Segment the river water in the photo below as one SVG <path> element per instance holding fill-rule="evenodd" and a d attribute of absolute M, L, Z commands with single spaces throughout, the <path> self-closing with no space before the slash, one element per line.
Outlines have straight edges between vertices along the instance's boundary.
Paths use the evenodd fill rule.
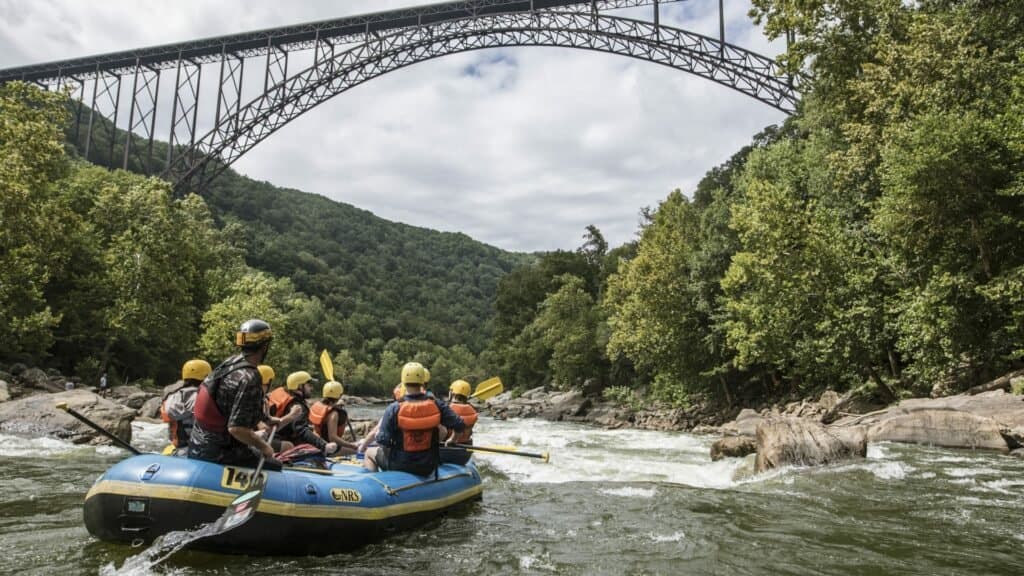
<path fill-rule="evenodd" d="M 366 575 L 619 574 L 949 574 L 1024 575 L 1024 460 L 987 453 L 885 444 L 870 446 L 867 460 L 842 465 L 752 474 L 752 459 L 709 462 L 710 438 L 674 433 L 629 430 L 611 431 L 537 420 L 499 421 L 484 419 L 478 426 L 477 444 L 518 445 L 524 450 L 551 452 L 551 463 L 513 456 L 478 456 L 485 487 L 483 501 L 413 532 L 397 535 L 353 553 L 320 558 L 242 557 L 183 551 L 157 567 L 130 561 L 141 549 L 95 541 L 84 528 L 81 515 L 82 498 L 96 476 L 127 454 L 117 448 L 76 446 L 53 439 L 25 439 L 0 434 L 0 574 L 332 574 Z M 134 444 L 143 449 L 159 449 L 165 440 L 162 425 L 136 423 Z"/>

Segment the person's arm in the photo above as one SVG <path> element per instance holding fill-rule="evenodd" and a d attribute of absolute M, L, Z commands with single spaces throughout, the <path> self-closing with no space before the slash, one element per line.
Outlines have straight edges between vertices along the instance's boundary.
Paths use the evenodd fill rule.
<path fill-rule="evenodd" d="M 231 426 L 227 429 L 233 437 L 242 443 L 257 449 L 264 457 L 273 458 L 274 454 L 272 447 L 258 434 L 252 429 L 244 426 Z"/>
<path fill-rule="evenodd" d="M 333 410 L 328 414 L 327 421 L 327 427 L 329 434 L 329 440 L 338 446 L 338 453 L 343 455 L 353 453 L 357 451 L 357 445 L 353 443 L 345 441 L 337 432 L 339 425 L 345 424 L 341 421 L 342 416 L 337 410 Z"/>
<path fill-rule="evenodd" d="M 240 442 L 256 449 L 266 457 L 273 457 L 273 448 L 256 433 L 256 427 L 262 417 L 262 391 L 257 379 L 254 384 L 243 379 L 239 384 L 239 388 L 234 400 L 227 422 L 228 432 Z"/>
<path fill-rule="evenodd" d="M 293 421 L 295 436 L 304 442 L 312 445 L 322 452 L 330 454 L 336 451 L 338 445 L 326 442 L 315 433 L 309 423 L 308 418 L 299 418 Z M 301 412 L 301 407 L 297 409 Z"/>

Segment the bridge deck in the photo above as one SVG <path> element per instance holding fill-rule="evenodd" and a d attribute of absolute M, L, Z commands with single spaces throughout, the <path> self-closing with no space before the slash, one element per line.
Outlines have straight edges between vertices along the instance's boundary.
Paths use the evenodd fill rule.
<path fill-rule="evenodd" d="M 351 16 L 334 19 L 197 40 L 0 70 L 0 83 L 16 80 L 50 83 L 62 77 L 91 78 L 100 73 L 131 69 L 142 66 L 155 70 L 173 68 L 181 58 L 197 63 L 217 62 L 224 53 L 247 57 L 263 54 L 272 48 L 282 48 L 289 51 L 309 49 L 319 40 L 329 39 L 332 43 L 341 44 L 365 40 L 366 36 L 416 26 L 490 14 L 568 8 L 606 10 L 683 1 L 679 0 L 462 0 Z"/>

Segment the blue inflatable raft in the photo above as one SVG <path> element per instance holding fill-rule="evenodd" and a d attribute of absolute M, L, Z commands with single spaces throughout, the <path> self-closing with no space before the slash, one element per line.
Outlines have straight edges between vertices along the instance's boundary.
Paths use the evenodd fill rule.
<path fill-rule="evenodd" d="M 482 496 L 481 478 L 472 460 L 462 465 L 442 463 L 436 476 L 423 477 L 395 471 L 371 473 L 353 464 L 334 464 L 332 470 L 310 471 L 292 467 L 281 471 L 265 472 L 267 485 L 255 516 L 242 526 L 218 536 L 197 541 L 194 547 L 227 553 L 289 555 L 322 555 L 350 550 L 394 532 L 421 524 Z M 253 468 L 224 466 L 203 461 L 145 453 L 119 462 L 97 479 L 85 498 L 84 515 L 86 527 L 93 536 L 105 541 L 148 542 L 167 532 L 195 529 L 198 525 L 215 521 L 248 484 Z"/>

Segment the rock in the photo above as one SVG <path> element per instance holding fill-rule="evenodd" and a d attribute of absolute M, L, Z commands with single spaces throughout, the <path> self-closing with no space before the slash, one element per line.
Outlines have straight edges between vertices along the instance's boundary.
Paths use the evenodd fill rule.
<path fill-rule="evenodd" d="M 56 408 L 57 403 L 64 402 L 100 426 L 127 441 L 131 441 L 131 424 L 135 411 L 105 399 L 87 390 L 79 389 L 46 395 L 35 395 L 0 404 L 0 431 L 30 436 L 49 436 L 69 440 L 76 443 L 85 443 L 101 437 L 105 443 L 110 441 L 65 412 Z"/>
<path fill-rule="evenodd" d="M 1024 395 L 1024 377 L 1017 377 L 1010 380 L 1010 388 L 1011 394 L 1016 395 Z"/>
<path fill-rule="evenodd" d="M 126 385 L 122 386 L 109 386 L 109 397 L 113 400 L 123 403 L 124 400 L 135 394 L 143 392 L 143 390 L 137 386 L 133 385 Z"/>
<path fill-rule="evenodd" d="M 863 428 L 855 427 L 839 430 L 828 430 L 819 423 L 803 419 L 787 418 L 765 420 L 756 429 L 756 469 L 758 473 L 771 469 L 788 465 L 812 465 L 827 464 L 857 457 L 865 457 L 867 443 Z"/>
<path fill-rule="evenodd" d="M 519 398 L 526 399 L 537 399 L 543 396 L 545 392 L 544 386 L 540 386 L 529 390 L 521 394 Z"/>
<path fill-rule="evenodd" d="M 825 413 L 827 413 L 835 408 L 839 404 L 841 397 L 838 393 L 832 390 L 827 390 L 822 393 L 818 401 L 818 404 Z"/>
<path fill-rule="evenodd" d="M 756 439 L 749 436 L 728 436 L 720 439 L 713 443 L 710 450 L 711 460 L 717 461 L 725 457 L 743 457 L 749 454 L 755 453 L 757 449 L 757 444 Z"/>
<path fill-rule="evenodd" d="M 15 376 L 19 376 L 23 372 L 28 369 L 26 365 L 21 363 L 16 363 L 11 365 L 9 371 L 11 375 Z"/>
<path fill-rule="evenodd" d="M 583 416 L 593 403 L 589 398 L 585 398 L 580 391 L 574 390 L 554 395 L 547 400 L 548 405 L 543 411 L 541 415 L 544 419 L 551 421 L 559 421 L 567 417 L 578 417 Z"/>
<path fill-rule="evenodd" d="M 8 385 L 6 381 L 0 380 L 0 402 L 7 402 L 11 397 L 8 389 Z"/>
<path fill-rule="evenodd" d="M 18 379 L 26 386 L 32 388 L 48 392 L 58 392 L 63 391 L 64 387 L 51 382 L 50 377 L 42 370 L 38 368 L 29 368 L 24 370 L 18 375 Z"/>
<path fill-rule="evenodd" d="M 148 400 L 138 409 L 137 414 L 140 417 L 155 419 L 160 417 L 160 410 L 163 400 L 163 398 L 159 396 L 154 396 Z"/>
<path fill-rule="evenodd" d="M 692 428 L 690 432 L 696 435 L 711 435 L 722 434 L 721 428 L 717 426 L 701 424 Z"/>
<path fill-rule="evenodd" d="M 155 398 L 160 399 L 161 397 L 151 392 L 140 391 L 132 394 L 126 397 L 122 397 L 121 403 L 131 409 L 138 410 L 150 400 Z"/>
<path fill-rule="evenodd" d="M 756 436 L 757 427 L 766 417 L 750 409 L 742 409 L 734 421 L 721 425 L 722 433 L 728 435 Z"/>
<path fill-rule="evenodd" d="M 992 419 L 961 411 L 928 409 L 901 413 L 885 419 L 869 429 L 868 436 L 871 442 L 884 441 L 900 442 L 960 448 L 976 448 L 996 450 L 1005 453 L 1009 451 L 1007 443 L 1004 439 L 996 422 Z"/>
<path fill-rule="evenodd" d="M 171 384 L 164 387 L 161 393 L 161 398 L 167 398 L 171 394 L 181 389 L 184 385 L 184 381 L 179 379 L 179 380 Z"/>
<path fill-rule="evenodd" d="M 1019 458 L 1024 458 L 1024 448 L 1019 448 L 1010 452 L 1010 455 L 1015 456 Z"/>

